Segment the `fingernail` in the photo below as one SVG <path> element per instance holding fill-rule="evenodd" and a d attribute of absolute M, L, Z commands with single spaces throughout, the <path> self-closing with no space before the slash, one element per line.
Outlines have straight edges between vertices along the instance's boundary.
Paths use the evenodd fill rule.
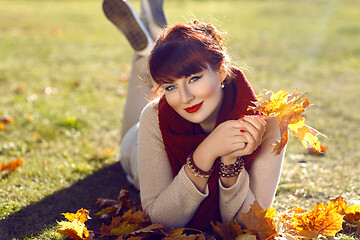
<path fill-rule="evenodd" d="M 240 115 L 239 118 L 244 118 L 246 116 L 244 115 Z"/>
<path fill-rule="evenodd" d="M 245 130 L 241 129 L 240 131 L 241 133 L 245 133 Z"/>

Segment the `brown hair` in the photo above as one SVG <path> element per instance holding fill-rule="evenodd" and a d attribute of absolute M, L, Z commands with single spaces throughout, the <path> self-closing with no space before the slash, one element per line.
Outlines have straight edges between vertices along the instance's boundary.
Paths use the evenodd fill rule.
<path fill-rule="evenodd" d="M 150 75 L 157 84 L 159 86 L 165 83 L 171 83 L 180 78 L 190 76 L 208 68 L 208 64 L 212 70 L 218 71 L 222 65 L 227 73 L 227 77 L 231 75 L 230 61 L 224 44 L 225 40 L 225 35 L 210 24 L 206 24 L 196 20 L 178 24 L 171 27 L 167 28 L 157 41 L 151 53 L 149 60 L 149 67 Z"/>

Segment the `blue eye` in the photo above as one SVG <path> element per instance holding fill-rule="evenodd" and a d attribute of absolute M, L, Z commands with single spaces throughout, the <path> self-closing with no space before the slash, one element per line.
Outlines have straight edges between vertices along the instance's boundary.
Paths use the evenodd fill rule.
<path fill-rule="evenodd" d="M 192 77 L 189 81 L 189 83 L 195 82 L 201 78 L 203 76 L 196 76 Z"/>
<path fill-rule="evenodd" d="M 169 86 L 168 86 L 164 88 L 166 92 L 167 91 L 171 91 L 177 88 L 176 87 L 175 85 L 171 85 Z"/>

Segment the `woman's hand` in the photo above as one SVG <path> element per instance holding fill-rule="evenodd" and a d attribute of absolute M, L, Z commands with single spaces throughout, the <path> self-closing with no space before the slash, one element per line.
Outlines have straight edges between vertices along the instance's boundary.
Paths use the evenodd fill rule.
<path fill-rule="evenodd" d="M 201 144 L 211 157 L 214 160 L 219 157 L 223 156 L 235 151 L 242 149 L 246 146 L 247 138 L 240 130 L 244 128 L 243 124 L 236 120 L 229 120 L 224 122 L 217 126 Z"/>
<path fill-rule="evenodd" d="M 238 120 L 240 124 L 241 139 L 243 139 L 244 147 L 236 150 L 224 155 L 222 155 L 222 159 L 223 163 L 227 165 L 235 162 L 237 157 L 240 157 L 248 155 L 254 152 L 259 146 L 262 142 L 262 139 L 266 129 L 267 124 L 265 120 L 258 116 L 254 115 L 250 115 Z"/>
<path fill-rule="evenodd" d="M 217 126 L 201 144 L 196 149 L 193 154 L 195 164 L 202 170 L 207 171 L 211 168 L 217 158 L 222 156 L 223 164 L 231 164 L 235 162 L 237 157 L 248 155 L 255 151 L 261 143 L 266 127 L 266 122 L 260 116 L 246 116 L 240 120 L 229 120 L 224 122 Z"/>

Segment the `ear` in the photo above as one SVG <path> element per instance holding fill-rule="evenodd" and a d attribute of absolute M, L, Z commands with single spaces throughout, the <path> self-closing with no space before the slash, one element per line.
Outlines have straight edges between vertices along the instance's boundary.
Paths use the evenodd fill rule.
<path fill-rule="evenodd" d="M 219 69 L 220 81 L 223 82 L 225 80 L 226 76 L 227 73 L 226 68 L 222 63 Z"/>

